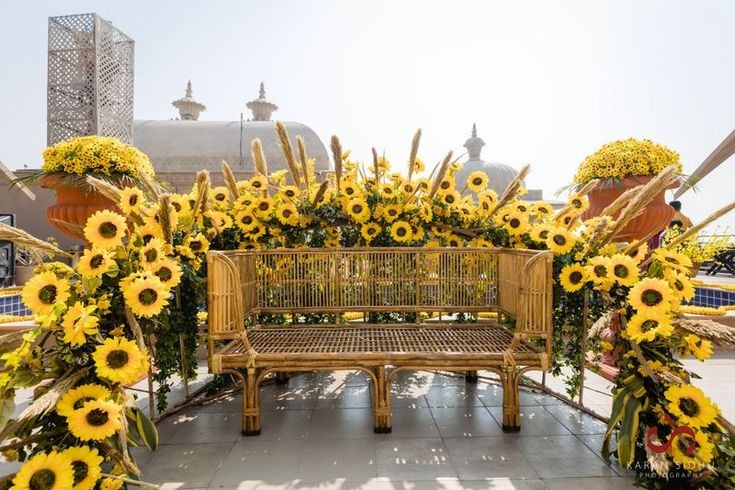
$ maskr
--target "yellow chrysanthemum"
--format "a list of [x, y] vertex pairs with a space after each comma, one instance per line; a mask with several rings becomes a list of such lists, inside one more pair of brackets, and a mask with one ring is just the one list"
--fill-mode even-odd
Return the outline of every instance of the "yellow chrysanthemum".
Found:
[[297, 208], [293, 204], [287, 203], [283, 203], [277, 207], [275, 215], [281, 224], [291, 226], [296, 226], [299, 222], [299, 216]]
[[562, 228], [554, 227], [549, 232], [545, 241], [548, 248], [556, 254], [566, 254], [572, 250], [576, 243], [575, 237], [568, 231]]
[[25, 462], [13, 479], [13, 485], [11, 488], [15, 490], [68, 490], [72, 489], [74, 482], [74, 472], [70, 460], [64, 455], [55, 451], [48, 453], [40, 453], [35, 455]]
[[69, 282], [65, 279], [60, 279], [50, 270], [34, 276], [24, 285], [21, 296], [24, 304], [29, 308], [37, 315], [46, 315], [50, 313], [56, 304], [64, 304], [70, 295], [70, 289]]
[[652, 341], [658, 336], [663, 338], [667, 338], [673, 333], [674, 329], [668, 315], [651, 312], [639, 312], [632, 317], [628, 322], [626, 328], [626, 332], [630, 339], [638, 343], [645, 341]]
[[345, 207], [345, 213], [358, 223], [364, 223], [370, 219], [371, 213], [367, 203], [364, 199], [360, 198], [353, 198], [348, 200]]
[[136, 213], [140, 213], [140, 211], [145, 202], [145, 196], [143, 192], [136, 187], [124, 187], [120, 194], [119, 207], [122, 212], [126, 214]]
[[102, 345], [98, 346], [93, 355], [96, 368], [97, 375], [112, 382], [126, 384], [134, 382], [148, 369], [148, 361], [146, 356], [140, 350], [134, 341], [121, 337], [115, 338], [108, 338]]
[[486, 173], [478, 170], [470, 173], [467, 178], [466, 185], [469, 189], [475, 192], [480, 192], [486, 189], [489, 183], [489, 179]]
[[375, 223], [369, 223], [361, 226], [361, 235], [369, 244], [375, 236], [381, 231], [381, 227]]
[[610, 257], [611, 275], [617, 283], [623, 286], [631, 286], [637, 283], [639, 278], [639, 271], [638, 266], [634, 259], [624, 254], [615, 254]]
[[509, 234], [515, 236], [520, 236], [528, 230], [528, 215], [518, 211], [511, 213], [508, 218], [505, 222], [504, 227]]
[[88, 219], [84, 229], [84, 238], [94, 246], [104, 249], [110, 249], [122, 245], [122, 240], [125, 235], [127, 228], [125, 218], [119, 214], [108, 210], [101, 210], [96, 212]]
[[559, 276], [560, 283], [564, 290], [571, 292], [577, 291], [583, 287], [587, 279], [587, 272], [585, 267], [578, 263], [572, 263], [563, 268]]
[[67, 417], [67, 424], [72, 435], [83, 441], [98, 440], [102, 440], [114, 435], [121, 425], [120, 420], [120, 406], [111, 401], [100, 401], [94, 400], [85, 402], [81, 408], [76, 410]]
[[63, 341], [75, 346], [79, 346], [85, 344], [87, 340], [87, 336], [96, 335], [98, 331], [99, 318], [93, 314], [98, 307], [94, 305], [85, 306], [78, 301], [65, 313], [62, 325], [64, 333]]
[[81, 408], [87, 401], [94, 400], [107, 400], [111, 394], [110, 390], [103, 386], [98, 384], [84, 384], [69, 390], [61, 397], [56, 406], [57, 413], [62, 416], [67, 417], [76, 410]]
[[666, 281], [660, 279], [650, 278], [645, 278], [630, 289], [628, 297], [629, 304], [639, 312], [664, 313], [668, 312], [671, 308], [671, 301], [673, 292]]
[[702, 390], [690, 384], [684, 384], [679, 386], [672, 386], [667, 389], [664, 395], [669, 402], [667, 406], [668, 411], [678, 419], [679, 425], [688, 426], [694, 428], [706, 427], [712, 423], [719, 413], [719, 409], [709, 398], [705, 396]]
[[391, 226], [390, 230], [391, 236], [396, 242], [400, 243], [404, 243], [408, 242], [412, 240], [412, 231], [411, 226], [408, 222], [402, 221], [395, 221]]
[[674, 269], [678, 271], [688, 273], [692, 266], [691, 259], [683, 254], [662, 248], [659, 248], [653, 251], [652, 256], [653, 259], [658, 261], [663, 265]]
[[151, 317], [158, 315], [168, 303], [169, 290], [158, 277], [150, 273], [143, 273], [132, 279], [123, 283], [121, 287], [126, 304], [136, 316]]
[[70, 447], [61, 453], [68, 458], [71, 463], [74, 474], [73, 490], [92, 490], [102, 475], [101, 465], [105, 459], [99, 455], [97, 448], [90, 448], [86, 446], [79, 446], [77, 447]]
[[178, 285], [180, 281], [183, 272], [178, 263], [174, 260], [166, 258], [153, 264], [148, 269], [153, 274], [158, 277], [165, 286], [170, 289]]
[[672, 458], [676, 464], [680, 465], [687, 470], [696, 472], [701, 470], [712, 460], [714, 453], [714, 444], [710, 442], [706, 434], [700, 430], [695, 430], [693, 441], [689, 434], [685, 433], [677, 434], [673, 440], [670, 447], [670, 451]]
[[113, 259], [113, 255], [111, 251], [95, 247], [86, 249], [77, 264], [77, 271], [84, 276], [91, 277], [100, 277], [107, 272], [114, 268], [116, 264]]
[[711, 357], [713, 349], [712, 348], [712, 342], [701, 338], [694, 334], [690, 334], [683, 337], [687, 348], [699, 361], [703, 361]]

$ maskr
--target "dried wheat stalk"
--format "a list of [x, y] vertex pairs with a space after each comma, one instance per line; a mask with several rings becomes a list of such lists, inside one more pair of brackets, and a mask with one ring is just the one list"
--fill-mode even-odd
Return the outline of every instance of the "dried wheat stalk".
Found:
[[498, 201], [496, 209], [500, 209], [517, 197], [520, 191], [523, 186], [523, 182], [530, 171], [530, 165], [525, 164], [511, 182], [506, 187]]
[[301, 186], [300, 172], [296, 161], [296, 157], [291, 144], [288, 133], [285, 126], [282, 122], [278, 121], [276, 124], [276, 132], [278, 137], [279, 145], [283, 153], [290, 171], [293, 181], [296, 186]]
[[429, 193], [429, 199], [432, 199], [436, 194], [442, 181], [443, 181], [448, 171], [451, 160], [453, 153], [452, 151], [449, 151], [439, 166], [435, 177], [432, 183], [431, 189]]
[[115, 203], [120, 203], [121, 189], [111, 183], [107, 181], [90, 176], [87, 176], [86, 179], [87, 183], [91, 185], [98, 192]]
[[716, 346], [725, 349], [735, 349], [735, 328], [723, 324], [716, 321], [704, 319], [690, 319], [680, 318], [673, 321], [675, 327], [686, 332], [691, 333], [711, 341]]
[[222, 162], [222, 171], [224, 178], [226, 184], [229, 190], [230, 194], [230, 201], [234, 202], [239, 195], [239, 191], [237, 185], [235, 177], [230, 167], [224, 159]]
[[172, 234], [171, 205], [171, 195], [167, 193], [161, 195], [158, 200], [159, 206], [159, 222], [165, 242], [168, 244], [172, 244]]
[[[196, 181], [197, 197], [196, 195], [195, 203], [192, 210], [193, 213], [201, 212], [202, 215], [206, 211], [207, 201], [207, 195], [210, 184], [209, 172], [205, 170], [197, 172]], [[195, 219], [192, 223], [196, 223]]]
[[0, 223], [0, 240], [9, 241], [28, 247], [44, 251], [50, 254], [65, 257], [71, 257], [70, 255], [47, 242], [39, 239], [33, 236], [21, 229], [13, 227]]
[[267, 161], [263, 150], [262, 143], [259, 138], [254, 138], [251, 143], [251, 152], [254, 165], [256, 172], [263, 176], [267, 179], [268, 173]]
[[339, 194], [341, 190], [342, 170], [342, 147], [338, 137], [334, 134], [331, 138], [330, 147], [332, 154], [335, 166], [336, 188], [337, 193]]
[[305, 189], [306, 188], [308, 192], [310, 185], [310, 180], [308, 168], [308, 160], [306, 152], [305, 143], [302, 137], [300, 135], [296, 137], [299, 154], [299, 158], [301, 165], [301, 169], [303, 176]]
[[314, 197], [313, 202], [314, 206], [320, 202], [327, 190], [329, 185], [329, 181], [328, 180], [324, 180], [321, 184], [319, 188]]
[[380, 171], [379, 166], [379, 160], [378, 156], [377, 151], [373, 146], [372, 151], [374, 170], [375, 186], [376, 188], [378, 187]]
[[411, 182], [418, 151], [420, 140], [422, 133], [420, 127], [416, 132], [413, 138], [410, 153], [408, 165], [409, 165], [407, 179], [408, 182]]

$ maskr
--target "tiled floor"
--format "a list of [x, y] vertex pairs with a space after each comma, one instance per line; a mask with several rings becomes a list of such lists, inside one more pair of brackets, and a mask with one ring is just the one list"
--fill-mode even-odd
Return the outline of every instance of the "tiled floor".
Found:
[[400, 376], [394, 387], [393, 430], [391, 434], [372, 433], [371, 391], [366, 377], [356, 372], [298, 374], [286, 386], [268, 385], [262, 391], [262, 434], [256, 438], [240, 436], [240, 397], [232, 397], [207, 406], [189, 409], [159, 423], [161, 446], [154, 454], [136, 451], [146, 480], [161, 484], [164, 489], [189, 488], [281, 488], [418, 490], [423, 489], [604, 489], [631, 488], [631, 479], [618, 469], [606, 465], [597, 452], [606, 425], [563, 404], [548, 395], [524, 389], [522, 396], [522, 432], [508, 435], [500, 429], [502, 395], [498, 385], [488, 381], [466, 386], [462, 378], [431, 373], [413, 373]]

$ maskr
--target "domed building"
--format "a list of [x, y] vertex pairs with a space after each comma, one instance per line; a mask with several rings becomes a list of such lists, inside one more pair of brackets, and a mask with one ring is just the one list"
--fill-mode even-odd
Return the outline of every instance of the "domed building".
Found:
[[[251, 141], [257, 137], [261, 140], [268, 164], [269, 172], [287, 168], [275, 131], [275, 123], [271, 119], [272, 113], [278, 109], [277, 105], [267, 100], [264, 86], [261, 82], [259, 97], [247, 103], [247, 107], [252, 111], [252, 119], [247, 121], [199, 121], [200, 113], [206, 110], [206, 106], [194, 99], [190, 81], [184, 97], [171, 103], [179, 111], [179, 118], [172, 120], [136, 120], [133, 125], [134, 145], [149, 156], [154, 167], [158, 178], [170, 184], [176, 191], [187, 191], [194, 181], [194, 174], [200, 170], [208, 170], [216, 186], [224, 182], [221, 172], [222, 161], [227, 161], [238, 179], [248, 178], [254, 174], [254, 167], [251, 154]], [[301, 136], [304, 140], [308, 157], [314, 158], [317, 175], [331, 171], [331, 164], [326, 148], [314, 131], [304, 124], [284, 121], [290, 136], [293, 147], [297, 148], [296, 137]]]
[[[455, 179], [459, 188], [463, 188], [469, 174], [475, 171], [482, 171], [489, 177], [489, 183], [488, 187], [496, 192], [500, 196], [511, 181], [518, 175], [518, 171], [509, 165], [502, 163], [484, 161], [481, 157], [481, 152], [485, 144], [482, 138], [478, 137], [477, 132], [476, 124], [473, 123], [471, 138], [467, 139], [463, 146], [467, 149], [468, 155], [468, 159], [463, 163], [463, 167], [455, 174]], [[542, 190], [528, 190], [528, 192], [523, 198], [530, 201], [542, 200]]]

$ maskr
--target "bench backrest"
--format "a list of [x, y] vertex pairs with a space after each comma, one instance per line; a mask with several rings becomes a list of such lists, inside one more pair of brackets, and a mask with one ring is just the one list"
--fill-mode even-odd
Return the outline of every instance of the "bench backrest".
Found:
[[337, 315], [348, 312], [498, 312], [515, 318], [517, 331], [532, 337], [548, 338], [551, 333], [552, 289], [552, 256], [550, 252], [515, 249], [489, 248], [430, 248], [393, 247], [389, 248], [288, 249], [208, 252], [208, 311], [210, 341], [233, 338], [243, 332], [245, 320], [255, 325], [260, 314], [296, 314], [323, 313]]

